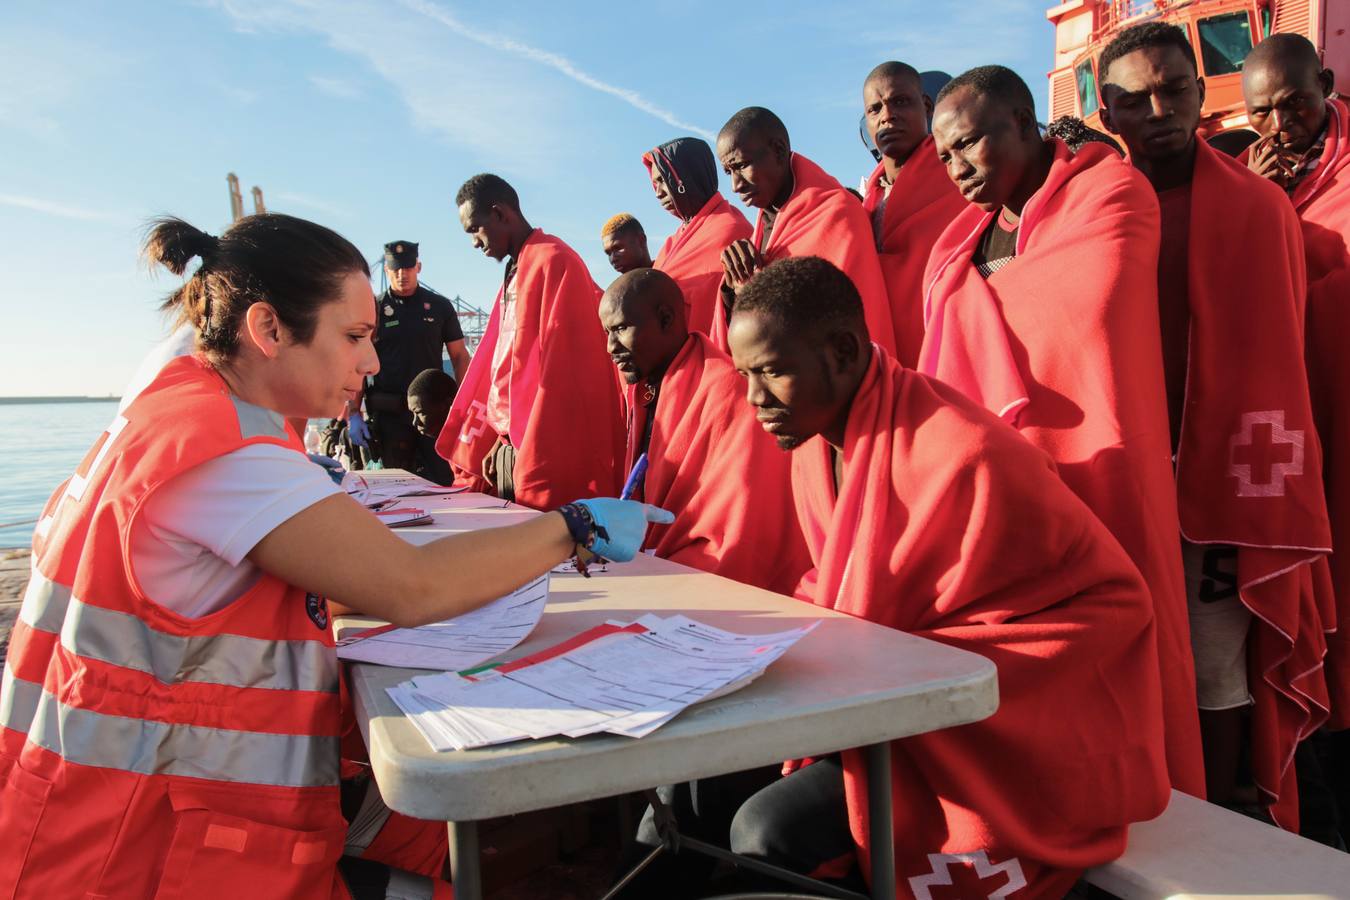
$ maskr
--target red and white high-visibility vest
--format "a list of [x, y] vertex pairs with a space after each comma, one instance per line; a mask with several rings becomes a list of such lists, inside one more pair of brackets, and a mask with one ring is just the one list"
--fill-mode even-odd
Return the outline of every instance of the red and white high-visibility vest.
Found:
[[188, 619], [149, 600], [138, 585], [127, 554], [134, 520], [146, 499], [162, 484], [206, 461], [254, 443], [302, 448], [280, 415], [233, 399], [219, 375], [197, 358], [173, 360], [96, 442], [77, 471], [48, 501], [34, 539], [32, 577], [13, 632], [0, 697], [0, 898], [261, 898], [342, 896], [335, 870], [347, 829], [339, 805], [340, 674], [324, 601], [266, 574], [246, 594], [215, 614]]

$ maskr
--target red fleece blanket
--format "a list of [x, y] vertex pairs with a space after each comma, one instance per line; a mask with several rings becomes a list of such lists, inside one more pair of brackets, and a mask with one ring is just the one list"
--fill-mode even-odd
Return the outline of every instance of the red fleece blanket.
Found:
[[[654, 261], [654, 268], [666, 272], [678, 283], [684, 295], [689, 330], [709, 334], [714, 316], [721, 313], [720, 286], [723, 274], [720, 258], [722, 251], [735, 240], [751, 238], [753, 229], [742, 213], [736, 209], [719, 193], [715, 193], [696, 215], [677, 229], [664, 243]], [[651, 167], [648, 155], [643, 160]]]
[[1156, 196], [1146, 179], [1105, 146], [1089, 144], [1073, 155], [1061, 141], [1055, 141], [1055, 157], [1046, 182], [1023, 209], [1016, 260], [984, 280], [971, 263], [972, 252], [993, 215], [972, 206], [954, 220], [933, 250], [927, 275], [926, 331], [918, 369], [948, 382], [982, 405], [1014, 422], [1023, 435], [1050, 454], [1065, 482], [1108, 527], [1138, 566], [1153, 595], [1162, 675], [1169, 767], [1174, 787], [1204, 796], [1194, 672], [1179, 547], [1177, 505], [1163, 383], [1156, 277], [1160, 223]]
[[[815, 256], [828, 260], [850, 277], [862, 298], [866, 320], [872, 340], [891, 350], [895, 334], [887, 295], [868, 214], [858, 200], [815, 163], [800, 154], [792, 153], [791, 164], [794, 180], [794, 191], [778, 213], [762, 255], [765, 265], [781, 258]], [[720, 349], [728, 351], [726, 315], [715, 315], [710, 336]], [[764, 218], [762, 210], [756, 221], [752, 242], [759, 247]]]
[[[514, 476], [517, 503], [547, 510], [578, 498], [618, 494], [625, 437], [620, 393], [596, 314], [600, 293], [579, 256], [558, 238], [536, 229], [521, 247], [516, 274], [516, 329], [510, 355], [510, 439], [517, 452]], [[484, 418], [501, 308], [500, 290], [482, 341], [470, 365], [436, 445], [438, 452], [452, 464], [458, 480], [480, 490], [490, 490], [481, 476], [481, 462], [498, 436]]]
[[[645, 545], [658, 556], [759, 587], [790, 595], [811, 564], [792, 503], [789, 454], [778, 449], [772, 437], [762, 430], [744, 396], [744, 385], [729, 359], [703, 335], [694, 331], [662, 379], [648, 451], [648, 467], [641, 499], [676, 513], [675, 523], [650, 528]], [[636, 402], [630, 387], [631, 420], [628, 459], [631, 468], [650, 407]]]
[[1350, 359], [1343, 342], [1350, 329], [1350, 105], [1339, 98], [1329, 101], [1328, 135], [1319, 167], [1296, 190], [1292, 198], [1302, 226], [1307, 264], [1307, 362], [1313, 410], [1324, 452], [1323, 474], [1335, 551], [1329, 559], [1335, 589], [1337, 630], [1328, 636], [1327, 679], [1331, 705], [1330, 727], [1340, 729], [1350, 727], [1350, 472], [1337, 471], [1331, 463], [1350, 454]]
[[[931, 135], [919, 145], [901, 168], [886, 203], [880, 238], [880, 262], [886, 285], [896, 338], [897, 359], [912, 369], [916, 363], [924, 332], [923, 311], [923, 277], [931, 250], [950, 222], [969, 206], [948, 176], [938, 157]], [[869, 178], [866, 186], [864, 208], [871, 216], [883, 198], [880, 180], [884, 171], [884, 165], [878, 165]]]
[[[1153, 621], [1146, 587], [1118, 543], [1060, 480], [1047, 456], [948, 386], [908, 370], [878, 351], [849, 410], [845, 433], [843, 488], [835, 495], [830, 447], [819, 436], [793, 453], [792, 479], [799, 514], [816, 567], [812, 600], [824, 606], [984, 655], [998, 666], [1000, 709], [985, 721], [896, 741], [893, 752], [895, 835], [900, 896], [1061, 897], [1082, 869], [1116, 858], [1125, 848], [1127, 823], [1152, 818], [1164, 808], [1168, 794]], [[859, 750], [844, 754], [850, 822], [867, 871], [867, 778]], [[928, 886], [954, 883], [962, 888], [928, 891]]]
[[1303, 242], [1297, 216], [1282, 189], [1199, 141], [1193, 179], [1188, 284], [1192, 323], [1185, 408], [1177, 462], [1178, 500], [1182, 532], [1191, 542], [1237, 544], [1239, 596], [1255, 617], [1249, 637], [1249, 683], [1255, 701], [1252, 768], [1257, 785], [1272, 803], [1272, 814], [1281, 826], [1297, 829], [1297, 794], [1292, 762], [1295, 745], [1326, 720], [1329, 704], [1322, 665], [1326, 650], [1324, 629], [1336, 625], [1326, 555], [1332, 546], [1323, 486], [1321, 450], [1313, 421], [1303, 358], [1305, 287]]

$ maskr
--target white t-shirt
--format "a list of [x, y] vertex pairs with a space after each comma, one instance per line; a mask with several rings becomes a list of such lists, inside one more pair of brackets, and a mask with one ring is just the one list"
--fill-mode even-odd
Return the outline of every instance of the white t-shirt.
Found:
[[133, 569], [146, 595], [155, 602], [186, 617], [198, 618], [220, 610], [251, 588], [262, 574], [245, 556], [272, 530], [306, 508], [342, 490], [326, 473], [303, 454], [271, 444], [256, 444], [236, 450], [184, 472], [155, 491], [144, 505], [133, 529], [130, 546]]
[[[145, 594], [155, 602], [185, 617], [200, 618], [222, 609], [252, 587], [262, 574], [245, 556], [272, 530], [313, 504], [341, 491], [326, 472], [299, 452], [272, 444], [256, 444], [225, 454], [178, 475], [155, 491], [144, 505], [132, 529], [130, 548], [132, 568]], [[123, 411], [171, 359], [191, 353], [195, 334], [190, 326], [184, 326], [152, 350], [141, 365], [123, 397], [119, 412]]]

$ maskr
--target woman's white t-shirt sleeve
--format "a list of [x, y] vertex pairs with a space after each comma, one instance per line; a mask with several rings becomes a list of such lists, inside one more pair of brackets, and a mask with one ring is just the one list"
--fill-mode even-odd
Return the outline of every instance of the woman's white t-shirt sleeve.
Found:
[[272, 530], [306, 508], [341, 491], [324, 470], [299, 452], [273, 444], [254, 444], [201, 464], [164, 484], [149, 497], [134, 525], [131, 542], [131, 564], [145, 594], [155, 602], [186, 617], [202, 617], [223, 608], [254, 585], [262, 572], [245, 557]]

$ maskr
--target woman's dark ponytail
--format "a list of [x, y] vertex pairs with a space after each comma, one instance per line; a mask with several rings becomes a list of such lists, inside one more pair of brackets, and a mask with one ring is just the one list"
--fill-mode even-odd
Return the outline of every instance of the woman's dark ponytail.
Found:
[[177, 275], [185, 275], [193, 258], [202, 263], [183, 285], [164, 299], [162, 310], [176, 312], [176, 325], [190, 323], [198, 332], [197, 347], [216, 363], [231, 358], [238, 349], [239, 327], [249, 306], [266, 300], [296, 339], [303, 343], [311, 340], [319, 307], [338, 298], [343, 278], [355, 271], [369, 276], [369, 267], [356, 247], [336, 232], [306, 220], [268, 212], [241, 219], [218, 238], [176, 217], [164, 217], [151, 222], [141, 252], [151, 265], [160, 265]]

